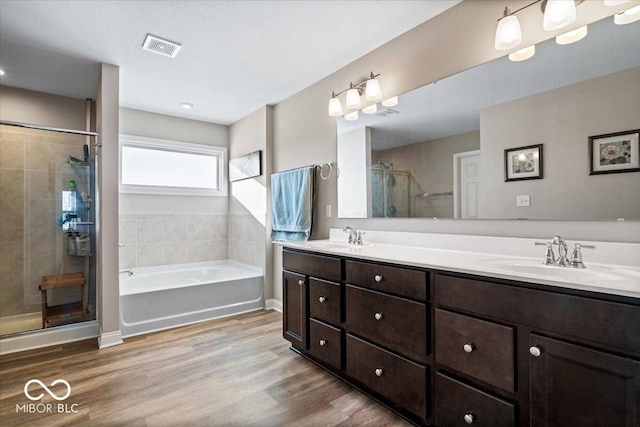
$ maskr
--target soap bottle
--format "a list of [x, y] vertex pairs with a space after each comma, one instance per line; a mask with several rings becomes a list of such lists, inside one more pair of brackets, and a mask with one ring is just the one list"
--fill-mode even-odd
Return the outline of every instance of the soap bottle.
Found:
[[90, 238], [89, 234], [80, 234], [82, 235], [77, 234], [75, 239], [76, 243], [76, 256], [86, 256], [91, 254], [91, 245]]
[[76, 241], [72, 231], [68, 231], [68, 255], [72, 256], [76, 256], [77, 254], [77, 250]]

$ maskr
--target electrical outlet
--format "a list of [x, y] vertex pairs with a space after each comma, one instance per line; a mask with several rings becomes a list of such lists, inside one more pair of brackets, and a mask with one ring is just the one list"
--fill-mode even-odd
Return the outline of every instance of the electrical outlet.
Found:
[[332, 214], [332, 206], [328, 204], [328, 205], [325, 206], [325, 210], [326, 218], [331, 218]]
[[530, 205], [530, 195], [517, 195], [517, 201], [516, 206], [519, 207], [529, 207]]

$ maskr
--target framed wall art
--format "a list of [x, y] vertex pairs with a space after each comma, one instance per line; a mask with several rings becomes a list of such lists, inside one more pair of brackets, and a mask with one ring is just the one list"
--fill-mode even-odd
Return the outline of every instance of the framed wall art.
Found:
[[636, 172], [640, 171], [640, 143], [639, 138], [640, 130], [629, 131], [593, 136], [588, 137], [589, 148], [590, 170], [590, 175], [630, 172]]
[[261, 165], [261, 150], [260, 150], [229, 160], [229, 179], [231, 182], [240, 180], [258, 176], [262, 174]]
[[505, 162], [505, 182], [521, 180], [539, 179], [543, 179], [543, 144], [507, 149], [504, 150]]

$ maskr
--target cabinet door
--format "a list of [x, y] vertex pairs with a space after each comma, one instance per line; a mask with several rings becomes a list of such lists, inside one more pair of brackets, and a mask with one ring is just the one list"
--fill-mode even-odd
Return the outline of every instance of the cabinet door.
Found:
[[307, 350], [307, 326], [306, 303], [306, 283], [305, 276], [298, 274], [285, 271], [283, 274], [283, 336], [293, 344], [293, 346], [303, 350]]
[[532, 333], [529, 338], [530, 350], [530, 386], [531, 426], [591, 426], [596, 427], [605, 426], [636, 427], [640, 425], [640, 362], [537, 335]]

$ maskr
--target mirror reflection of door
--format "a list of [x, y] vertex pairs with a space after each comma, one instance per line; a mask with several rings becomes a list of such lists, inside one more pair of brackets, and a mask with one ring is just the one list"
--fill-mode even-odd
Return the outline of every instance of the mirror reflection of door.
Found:
[[454, 172], [454, 218], [460, 218], [473, 219], [478, 218], [478, 201], [480, 185], [480, 149], [466, 152], [453, 154]]

